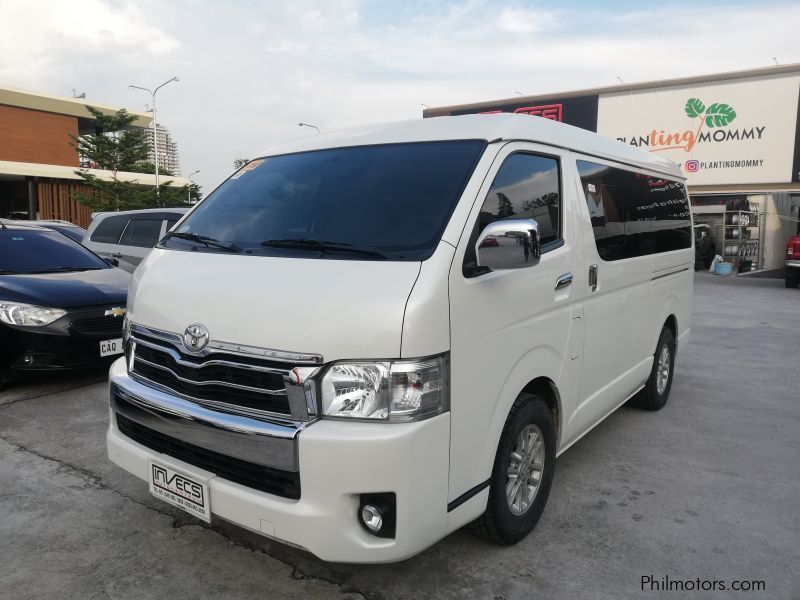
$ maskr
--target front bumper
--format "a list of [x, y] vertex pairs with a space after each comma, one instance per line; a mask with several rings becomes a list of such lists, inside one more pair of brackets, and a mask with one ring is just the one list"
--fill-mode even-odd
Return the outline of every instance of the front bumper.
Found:
[[[299, 500], [268, 494], [214, 475], [209, 481], [211, 514], [272, 538], [306, 549], [324, 560], [339, 562], [373, 563], [399, 561], [414, 555], [441, 539], [447, 532], [447, 509], [450, 419], [448, 413], [418, 423], [388, 424], [320, 420], [299, 429], [294, 436], [301, 492]], [[147, 480], [149, 459], [163, 460], [190, 473], [204, 470], [154, 451], [122, 434], [112, 409], [107, 439], [109, 457], [115, 463], [140, 478]], [[357, 515], [361, 493], [395, 492], [396, 496], [396, 537], [380, 538], [367, 533], [359, 524]], [[123, 359], [111, 367], [111, 384], [123, 390], [140, 386], [128, 377]], [[252, 457], [252, 433], [240, 432], [248, 453]], [[274, 444], [264, 439], [265, 454]], [[192, 441], [200, 446], [204, 442], [196, 437]]]
[[0, 322], [0, 369], [9, 369], [13, 371], [57, 371], [95, 367], [99, 364], [106, 364], [117, 357], [100, 357], [100, 341], [122, 338], [122, 317], [104, 316], [107, 306], [72, 309], [68, 310], [66, 315], [48, 325], [40, 327], [11, 326]]

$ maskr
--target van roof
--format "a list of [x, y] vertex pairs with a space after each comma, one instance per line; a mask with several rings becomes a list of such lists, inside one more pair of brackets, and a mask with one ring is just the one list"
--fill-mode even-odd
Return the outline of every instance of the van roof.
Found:
[[482, 115], [478, 114], [429, 118], [386, 123], [350, 128], [327, 133], [315, 134], [271, 148], [260, 156], [270, 156], [330, 148], [398, 143], [468, 139], [482, 139], [488, 142], [522, 140], [568, 149], [595, 156], [662, 173], [676, 179], [686, 179], [679, 167], [674, 163], [660, 156], [586, 130], [544, 118], [508, 113]]

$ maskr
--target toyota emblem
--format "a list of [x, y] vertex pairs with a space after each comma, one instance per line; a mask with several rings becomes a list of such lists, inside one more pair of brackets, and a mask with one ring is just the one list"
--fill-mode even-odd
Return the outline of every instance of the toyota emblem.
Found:
[[183, 336], [183, 343], [186, 349], [191, 352], [199, 352], [206, 346], [209, 340], [209, 333], [205, 326], [198, 324], [191, 324], [186, 329]]

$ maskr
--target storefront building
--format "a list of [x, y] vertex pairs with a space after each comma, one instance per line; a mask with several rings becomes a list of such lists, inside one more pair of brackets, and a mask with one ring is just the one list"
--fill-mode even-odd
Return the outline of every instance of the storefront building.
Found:
[[[0, 86], [0, 218], [61, 219], [87, 228], [92, 210], [73, 199], [74, 192], [88, 193], [89, 189], [75, 172], [82, 167], [77, 151], [70, 144], [72, 137], [94, 132], [94, 120], [86, 108], [87, 100], [62, 97]], [[119, 180], [135, 182], [144, 185], [155, 185], [155, 175], [137, 173], [116, 173]], [[149, 127], [152, 121], [151, 114], [128, 110], [136, 119], [132, 125], [136, 127]], [[87, 103], [109, 114], [116, 112], [120, 108], [92, 102]], [[110, 179], [114, 176], [110, 171], [86, 169], [101, 179]], [[169, 185], [181, 187], [191, 182], [183, 178], [169, 177]]]
[[736, 273], [760, 273], [782, 269], [787, 238], [798, 233], [800, 218], [800, 65], [794, 64], [705, 76], [631, 84], [465, 105], [425, 109], [423, 117], [477, 113], [513, 112], [552, 119], [587, 129], [649, 151], [659, 153], [678, 164], [686, 175], [697, 224], [708, 224], [718, 253], [734, 264]]

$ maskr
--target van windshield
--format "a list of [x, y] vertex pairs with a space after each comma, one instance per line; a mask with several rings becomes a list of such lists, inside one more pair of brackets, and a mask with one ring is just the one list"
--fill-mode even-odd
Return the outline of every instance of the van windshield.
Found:
[[337, 148], [283, 155], [253, 160], [233, 175], [197, 207], [181, 225], [161, 243], [161, 247], [183, 250], [357, 260], [425, 260], [433, 253], [452, 212], [486, 145], [482, 139]]

